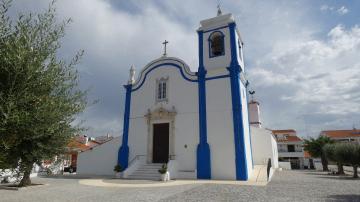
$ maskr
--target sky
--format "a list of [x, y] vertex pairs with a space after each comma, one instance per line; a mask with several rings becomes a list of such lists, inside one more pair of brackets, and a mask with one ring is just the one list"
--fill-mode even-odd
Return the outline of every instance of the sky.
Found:
[[[220, 0], [223, 13], [233, 13], [244, 42], [244, 55], [246, 75], [250, 82], [250, 88], [256, 91], [255, 98], [260, 102], [261, 116], [264, 127], [272, 129], [296, 129], [301, 137], [317, 136], [321, 130], [360, 128], [360, 11], [360, 1], [352, 0], [337, 1], [333, 0]], [[77, 67], [80, 75], [80, 89], [90, 89], [88, 96], [89, 100], [98, 100], [97, 104], [91, 105], [78, 117], [88, 129], [85, 133], [91, 136], [111, 135], [120, 136], [122, 130], [125, 93], [123, 85], [127, 83], [130, 65], [134, 65], [138, 73], [149, 62], [161, 56], [163, 47], [162, 42], [168, 39], [168, 56], [181, 58], [190, 66], [191, 70], [196, 71], [198, 62], [197, 47], [198, 43], [196, 30], [201, 20], [216, 16], [218, 0], [174, 0], [170, 1], [154, 0], [57, 0], [56, 5], [59, 22], [70, 17], [73, 21], [67, 28], [58, 55], [66, 60], [70, 60], [78, 50], [84, 50], [85, 54]], [[48, 7], [50, 0], [14, 0], [9, 13], [14, 20], [19, 13], [42, 12]]]

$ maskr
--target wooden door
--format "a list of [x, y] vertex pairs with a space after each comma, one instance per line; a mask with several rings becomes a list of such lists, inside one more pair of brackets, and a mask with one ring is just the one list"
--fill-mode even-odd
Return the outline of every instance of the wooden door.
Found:
[[166, 163], [168, 162], [169, 152], [169, 123], [162, 123], [158, 124], [154, 124], [153, 127], [153, 163]]

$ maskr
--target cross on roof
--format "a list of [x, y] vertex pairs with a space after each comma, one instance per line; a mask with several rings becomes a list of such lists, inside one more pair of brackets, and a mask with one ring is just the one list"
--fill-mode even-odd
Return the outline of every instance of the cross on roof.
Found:
[[218, 16], [222, 15], [221, 6], [220, 0], [218, 0], [218, 3], [217, 8], [218, 8], [217, 15]]
[[170, 43], [166, 40], [162, 43], [164, 46], [164, 52], [163, 56], [166, 56], [167, 54], [166, 49], [167, 43]]

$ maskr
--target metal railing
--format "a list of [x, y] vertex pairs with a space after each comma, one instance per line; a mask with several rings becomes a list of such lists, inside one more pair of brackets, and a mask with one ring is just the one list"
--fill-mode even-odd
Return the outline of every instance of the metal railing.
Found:
[[145, 155], [137, 155], [128, 163], [128, 167], [133, 164], [135, 160], [137, 160], [142, 156], [147, 156]]

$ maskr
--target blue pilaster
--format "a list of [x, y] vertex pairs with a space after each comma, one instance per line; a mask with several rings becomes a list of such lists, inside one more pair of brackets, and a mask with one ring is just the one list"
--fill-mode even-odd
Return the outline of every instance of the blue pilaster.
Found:
[[197, 149], [197, 179], [211, 179], [211, 169], [210, 152], [210, 148], [207, 142], [207, 131], [206, 108], [206, 82], [205, 84], [206, 72], [203, 62], [203, 32], [198, 30], [199, 42], [199, 66], [197, 74], [198, 78], [198, 83], [199, 105], [199, 143]]
[[242, 103], [239, 79], [240, 71], [240, 67], [239, 63], [237, 59], [237, 45], [235, 33], [236, 32], [235, 28], [236, 24], [232, 22], [229, 26], [230, 35], [231, 55], [231, 61], [230, 66], [228, 69], [230, 74], [231, 90], [232, 102], [233, 124], [234, 133], [235, 153], [236, 175], [237, 180], [248, 180], [247, 166], [245, 145], [244, 136], [244, 132], [242, 110]]
[[131, 94], [132, 85], [130, 84], [124, 86], [126, 90], [125, 107], [124, 117], [123, 124], [123, 129], [122, 144], [119, 150], [118, 155], [118, 164], [120, 164], [125, 170], [128, 166], [129, 151], [128, 142], [129, 122], [130, 114]]

